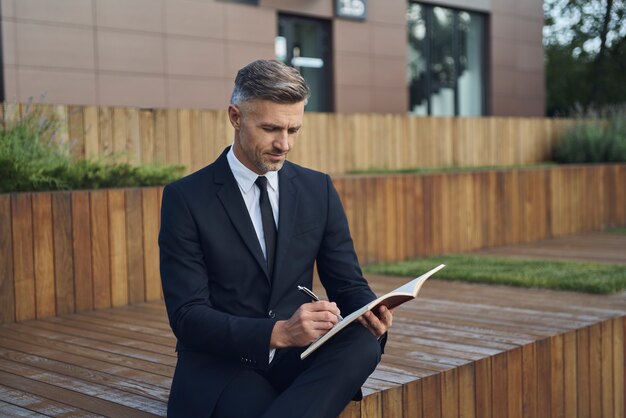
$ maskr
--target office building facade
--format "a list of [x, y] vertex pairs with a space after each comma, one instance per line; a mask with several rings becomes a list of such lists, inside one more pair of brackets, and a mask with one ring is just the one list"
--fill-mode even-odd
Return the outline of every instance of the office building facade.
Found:
[[348, 113], [413, 113], [418, 115], [463, 116], [497, 115], [506, 116], [542, 116], [544, 112], [544, 72], [542, 38], [542, 2], [535, 0], [437, 0], [425, 2], [406, 0], [2, 0], [2, 92], [5, 101], [41, 101], [61, 104], [219, 109], [226, 106], [237, 69], [257, 58], [276, 58], [299, 68], [312, 87], [313, 95], [307, 109], [313, 111]]

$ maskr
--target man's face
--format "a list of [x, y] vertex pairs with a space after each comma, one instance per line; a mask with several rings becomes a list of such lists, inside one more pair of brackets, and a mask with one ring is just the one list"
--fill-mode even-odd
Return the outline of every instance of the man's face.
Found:
[[248, 168], [261, 176], [269, 171], [276, 171], [281, 168], [302, 125], [304, 109], [304, 101], [292, 104], [279, 104], [268, 100], [256, 99], [245, 102], [238, 106], [230, 105], [228, 111], [230, 121], [235, 130], [234, 143], [234, 152], [236, 157]]

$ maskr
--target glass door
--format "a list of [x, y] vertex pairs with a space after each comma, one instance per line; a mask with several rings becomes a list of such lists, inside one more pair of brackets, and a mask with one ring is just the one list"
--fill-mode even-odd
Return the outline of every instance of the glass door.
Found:
[[278, 36], [276, 40], [276, 58], [281, 61], [298, 69], [311, 88], [311, 96], [305, 110], [317, 112], [333, 112], [332, 68], [331, 35], [330, 22], [326, 20], [279, 14], [278, 23]]

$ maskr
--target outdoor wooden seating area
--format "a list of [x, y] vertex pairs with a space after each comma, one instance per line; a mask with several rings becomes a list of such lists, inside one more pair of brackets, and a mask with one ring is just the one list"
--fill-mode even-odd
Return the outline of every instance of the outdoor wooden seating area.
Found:
[[[417, 300], [398, 308], [383, 362], [365, 384], [363, 401], [349, 404], [341, 417], [577, 417], [624, 417], [624, 371], [626, 319], [626, 293], [608, 297], [497, 286], [477, 285], [429, 280]], [[175, 364], [174, 339], [168, 326], [163, 302], [158, 301], [4, 325], [0, 326], [0, 416], [100, 416], [123, 417], [165, 416], [170, 382]], [[369, 279], [376, 293], [385, 292], [403, 283], [405, 279], [375, 276]]]

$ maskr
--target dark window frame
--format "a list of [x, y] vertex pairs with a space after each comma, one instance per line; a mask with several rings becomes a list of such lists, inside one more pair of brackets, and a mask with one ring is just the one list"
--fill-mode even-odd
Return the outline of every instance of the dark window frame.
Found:
[[[460, 116], [458, 76], [460, 69], [460, 65], [459, 60], [461, 48], [461, 39], [459, 25], [459, 13], [466, 12], [481, 16], [483, 20], [481, 47], [481, 78], [483, 82], [481, 94], [481, 100], [482, 116], [491, 114], [488, 100], [490, 89], [489, 52], [490, 48], [489, 41], [489, 14], [483, 12], [444, 5], [412, 0], [409, 0], [408, 5], [417, 4], [424, 8], [424, 19], [426, 27], [426, 37], [425, 57], [427, 65], [426, 77], [427, 103], [427, 115], [432, 116], [432, 102], [430, 96], [434, 89], [433, 73], [430, 68], [432, 63], [432, 55], [433, 42], [432, 38], [433, 26], [433, 10], [437, 7], [453, 11], [452, 38], [452, 52], [454, 59], [454, 67], [455, 77], [452, 86], [454, 93], [454, 116]], [[411, 96], [409, 93], [408, 102], [408, 107], [410, 113], [412, 110]]]

